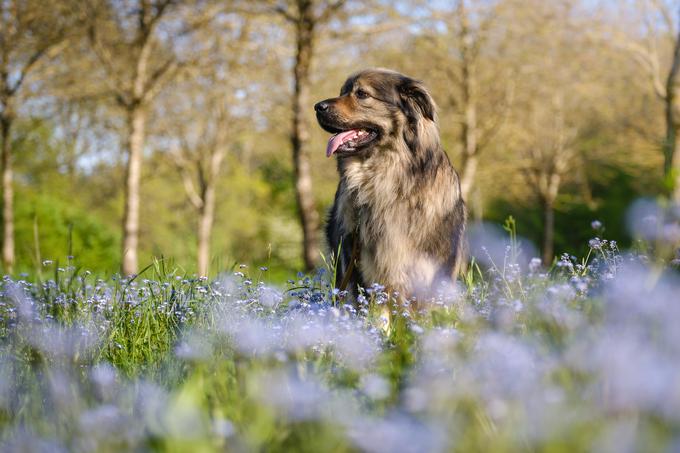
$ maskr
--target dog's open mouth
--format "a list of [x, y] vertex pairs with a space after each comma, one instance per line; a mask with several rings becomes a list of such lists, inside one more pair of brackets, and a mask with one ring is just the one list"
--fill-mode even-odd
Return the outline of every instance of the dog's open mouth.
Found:
[[372, 141], [377, 137], [377, 133], [373, 131], [365, 129], [352, 129], [340, 132], [331, 136], [327, 144], [326, 153], [327, 157], [329, 157], [336, 153], [352, 152]]

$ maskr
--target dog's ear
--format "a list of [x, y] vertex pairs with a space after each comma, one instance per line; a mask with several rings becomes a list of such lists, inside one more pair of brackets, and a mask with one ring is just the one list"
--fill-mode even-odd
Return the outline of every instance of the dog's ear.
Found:
[[421, 115], [431, 121], [435, 121], [435, 112], [436, 108], [432, 98], [427, 90], [421, 82], [408, 78], [404, 78], [398, 87], [398, 91], [401, 101], [402, 107], [408, 117], [415, 117], [416, 113], [413, 109], [418, 109]]

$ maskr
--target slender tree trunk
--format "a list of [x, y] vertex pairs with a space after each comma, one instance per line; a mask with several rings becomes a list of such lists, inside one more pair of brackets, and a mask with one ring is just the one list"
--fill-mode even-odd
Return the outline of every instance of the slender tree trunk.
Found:
[[208, 276], [210, 257], [210, 249], [213, 221], [214, 223], [215, 201], [215, 189], [213, 184], [209, 184], [205, 189], [203, 197], [203, 203], [199, 211], [198, 230], [198, 247], [197, 256], [198, 274], [201, 276]]
[[554, 172], [549, 172], [544, 175], [544, 187], [539, 191], [544, 211], [543, 254], [543, 261], [545, 265], [549, 265], [552, 261], [554, 256], [554, 232], [555, 228], [554, 209], [554, 205], [558, 195], [561, 181], [561, 174]]
[[463, 161], [461, 181], [461, 190], [463, 198], [467, 200], [471, 191], [476, 175], [478, 163], [478, 131], [476, 101], [476, 85], [474, 65], [470, 62], [463, 64], [463, 88], [464, 118], [461, 131], [461, 138], [463, 146]]
[[141, 171], [145, 134], [146, 112], [143, 106], [136, 106], [128, 109], [128, 137], [127, 150], [128, 158], [126, 167], [125, 186], [125, 202], [123, 224], [123, 230], [122, 251], [123, 255], [122, 266], [122, 274], [129, 275], [136, 273], [138, 268], [139, 211], [140, 207], [140, 189]]
[[314, 27], [313, 6], [312, 2], [303, 1], [299, 3], [300, 13], [300, 18], [296, 25], [296, 31], [297, 49], [294, 70], [293, 119], [291, 139], [295, 179], [295, 186], [298, 211], [303, 233], [303, 258], [305, 267], [308, 271], [314, 268], [319, 254], [318, 238], [319, 218], [316, 208], [312, 187], [311, 169], [307, 147], [309, 136], [308, 124], [305, 113], [307, 109], [311, 108], [309, 104], [309, 77], [314, 41]]
[[674, 110], [675, 96], [674, 87], [669, 87], [667, 93], [665, 100], [665, 111], [666, 135], [664, 145], [664, 175], [665, 183], [668, 184], [669, 194], [675, 202], [680, 202], [680, 154], [678, 150], [680, 147], [680, 140], [679, 127]]
[[461, 133], [461, 140], [463, 147], [463, 162], [461, 180], [461, 191], [464, 199], [468, 199], [476, 176], [478, 161], [478, 150], [477, 94], [476, 56], [472, 44], [474, 39], [471, 33], [469, 19], [464, 0], [459, 0], [457, 4], [457, 13], [460, 27], [459, 36], [461, 56], [461, 82], [463, 117]]
[[464, 200], [468, 201], [471, 192], [477, 169], [478, 163], [478, 155], [472, 155], [464, 154], [463, 159], [461, 173], [461, 192]]
[[676, 150], [680, 149], [680, 134], [676, 131], [674, 136], [675, 144], [675, 151], [673, 154], [671, 161], [671, 171], [674, 177], [674, 186], [673, 199], [676, 203], [680, 203], [680, 153]]
[[546, 199], [543, 202], [544, 217], [543, 236], [543, 254], [542, 252], [543, 263], [548, 267], [553, 260], [554, 252], [554, 200]]
[[12, 158], [10, 136], [12, 121], [11, 117], [5, 116], [0, 121], [2, 148], [1, 156], [2, 162], [3, 215], [3, 234], [2, 257], [4, 272], [9, 274], [13, 272], [15, 260], [14, 234], [13, 185], [13, 175]]
[[673, 108], [673, 96], [669, 93], [664, 100], [665, 120], [666, 132], [664, 142], [664, 176], [668, 176], [672, 168], [672, 164], [673, 158], [677, 144], [677, 128], [675, 124]]
[[[676, 123], [674, 108], [675, 98], [674, 88], [670, 87], [664, 100], [665, 120], [666, 132], [663, 151], [664, 155], [664, 176], [666, 184], [671, 184], [676, 183], [671, 187], [669, 186], [670, 191], [674, 190], [676, 194], [679, 189], [676, 181], [670, 180], [675, 176], [677, 179], [678, 175], [673, 175], [675, 158], [680, 139], [678, 135], [678, 126]], [[676, 201], [679, 198], [675, 197]]]
[[676, 172], [680, 169], [675, 163], [678, 161], [677, 152], [680, 140], [678, 136], [679, 124], [676, 117], [676, 83], [677, 75], [680, 70], [680, 32], [678, 32], [674, 44], [672, 63], [665, 82], [665, 89], [664, 104], [666, 128], [666, 134], [664, 146], [664, 174], [665, 182], [670, 185], [670, 194], [676, 202], [680, 202], [680, 173]]
[[461, 129], [461, 140], [463, 147], [463, 158], [461, 172], [461, 191], [464, 200], [468, 200], [476, 177], [479, 153], [477, 115], [475, 89], [475, 76], [473, 66], [466, 63], [463, 67], [463, 91], [464, 117]]

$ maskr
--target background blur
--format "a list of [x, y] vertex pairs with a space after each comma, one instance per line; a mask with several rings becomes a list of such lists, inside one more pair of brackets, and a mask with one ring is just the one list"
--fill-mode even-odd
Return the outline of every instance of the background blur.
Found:
[[461, 176], [472, 220], [499, 222], [513, 214], [520, 233], [535, 242], [546, 262], [562, 252], [580, 253], [592, 235], [591, 220], [603, 223], [606, 237], [628, 244], [624, 213], [632, 201], [640, 197], [673, 197], [680, 160], [676, 149], [676, 74], [680, 66], [679, 1], [520, 0], [425, 2], [349, 1], [71, 0], [0, 0], [0, 115], [3, 180], [3, 271], [33, 273], [47, 260], [65, 262], [70, 255], [77, 264], [106, 276], [121, 270], [132, 274], [160, 256], [191, 272], [213, 275], [239, 262], [268, 267], [274, 280], [321, 262], [318, 251], [324, 249], [320, 232], [337, 183], [335, 162], [323, 155], [328, 135], [315, 124], [313, 103], [336, 95], [349, 73], [370, 66], [389, 67], [424, 81], [438, 104], [442, 142]]

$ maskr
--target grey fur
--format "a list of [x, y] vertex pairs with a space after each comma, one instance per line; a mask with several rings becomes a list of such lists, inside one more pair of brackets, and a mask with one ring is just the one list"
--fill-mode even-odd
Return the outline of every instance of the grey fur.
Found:
[[340, 179], [326, 229], [327, 241], [332, 252], [337, 252], [338, 284], [342, 281], [348, 268], [355, 241], [360, 241], [358, 267], [351, 274], [350, 288], [355, 295], [357, 287], [377, 282], [407, 297], [427, 295], [440, 280], [454, 281], [462, 262], [466, 211], [461, 195], [459, 179], [440, 143], [434, 102], [422, 83], [393, 71], [382, 69], [368, 69], [350, 76], [342, 87], [340, 96], [320, 102], [316, 107], [319, 124], [326, 130], [333, 133], [351, 129], [365, 129], [378, 133], [374, 140], [353, 150], [337, 153], [337, 163]]

